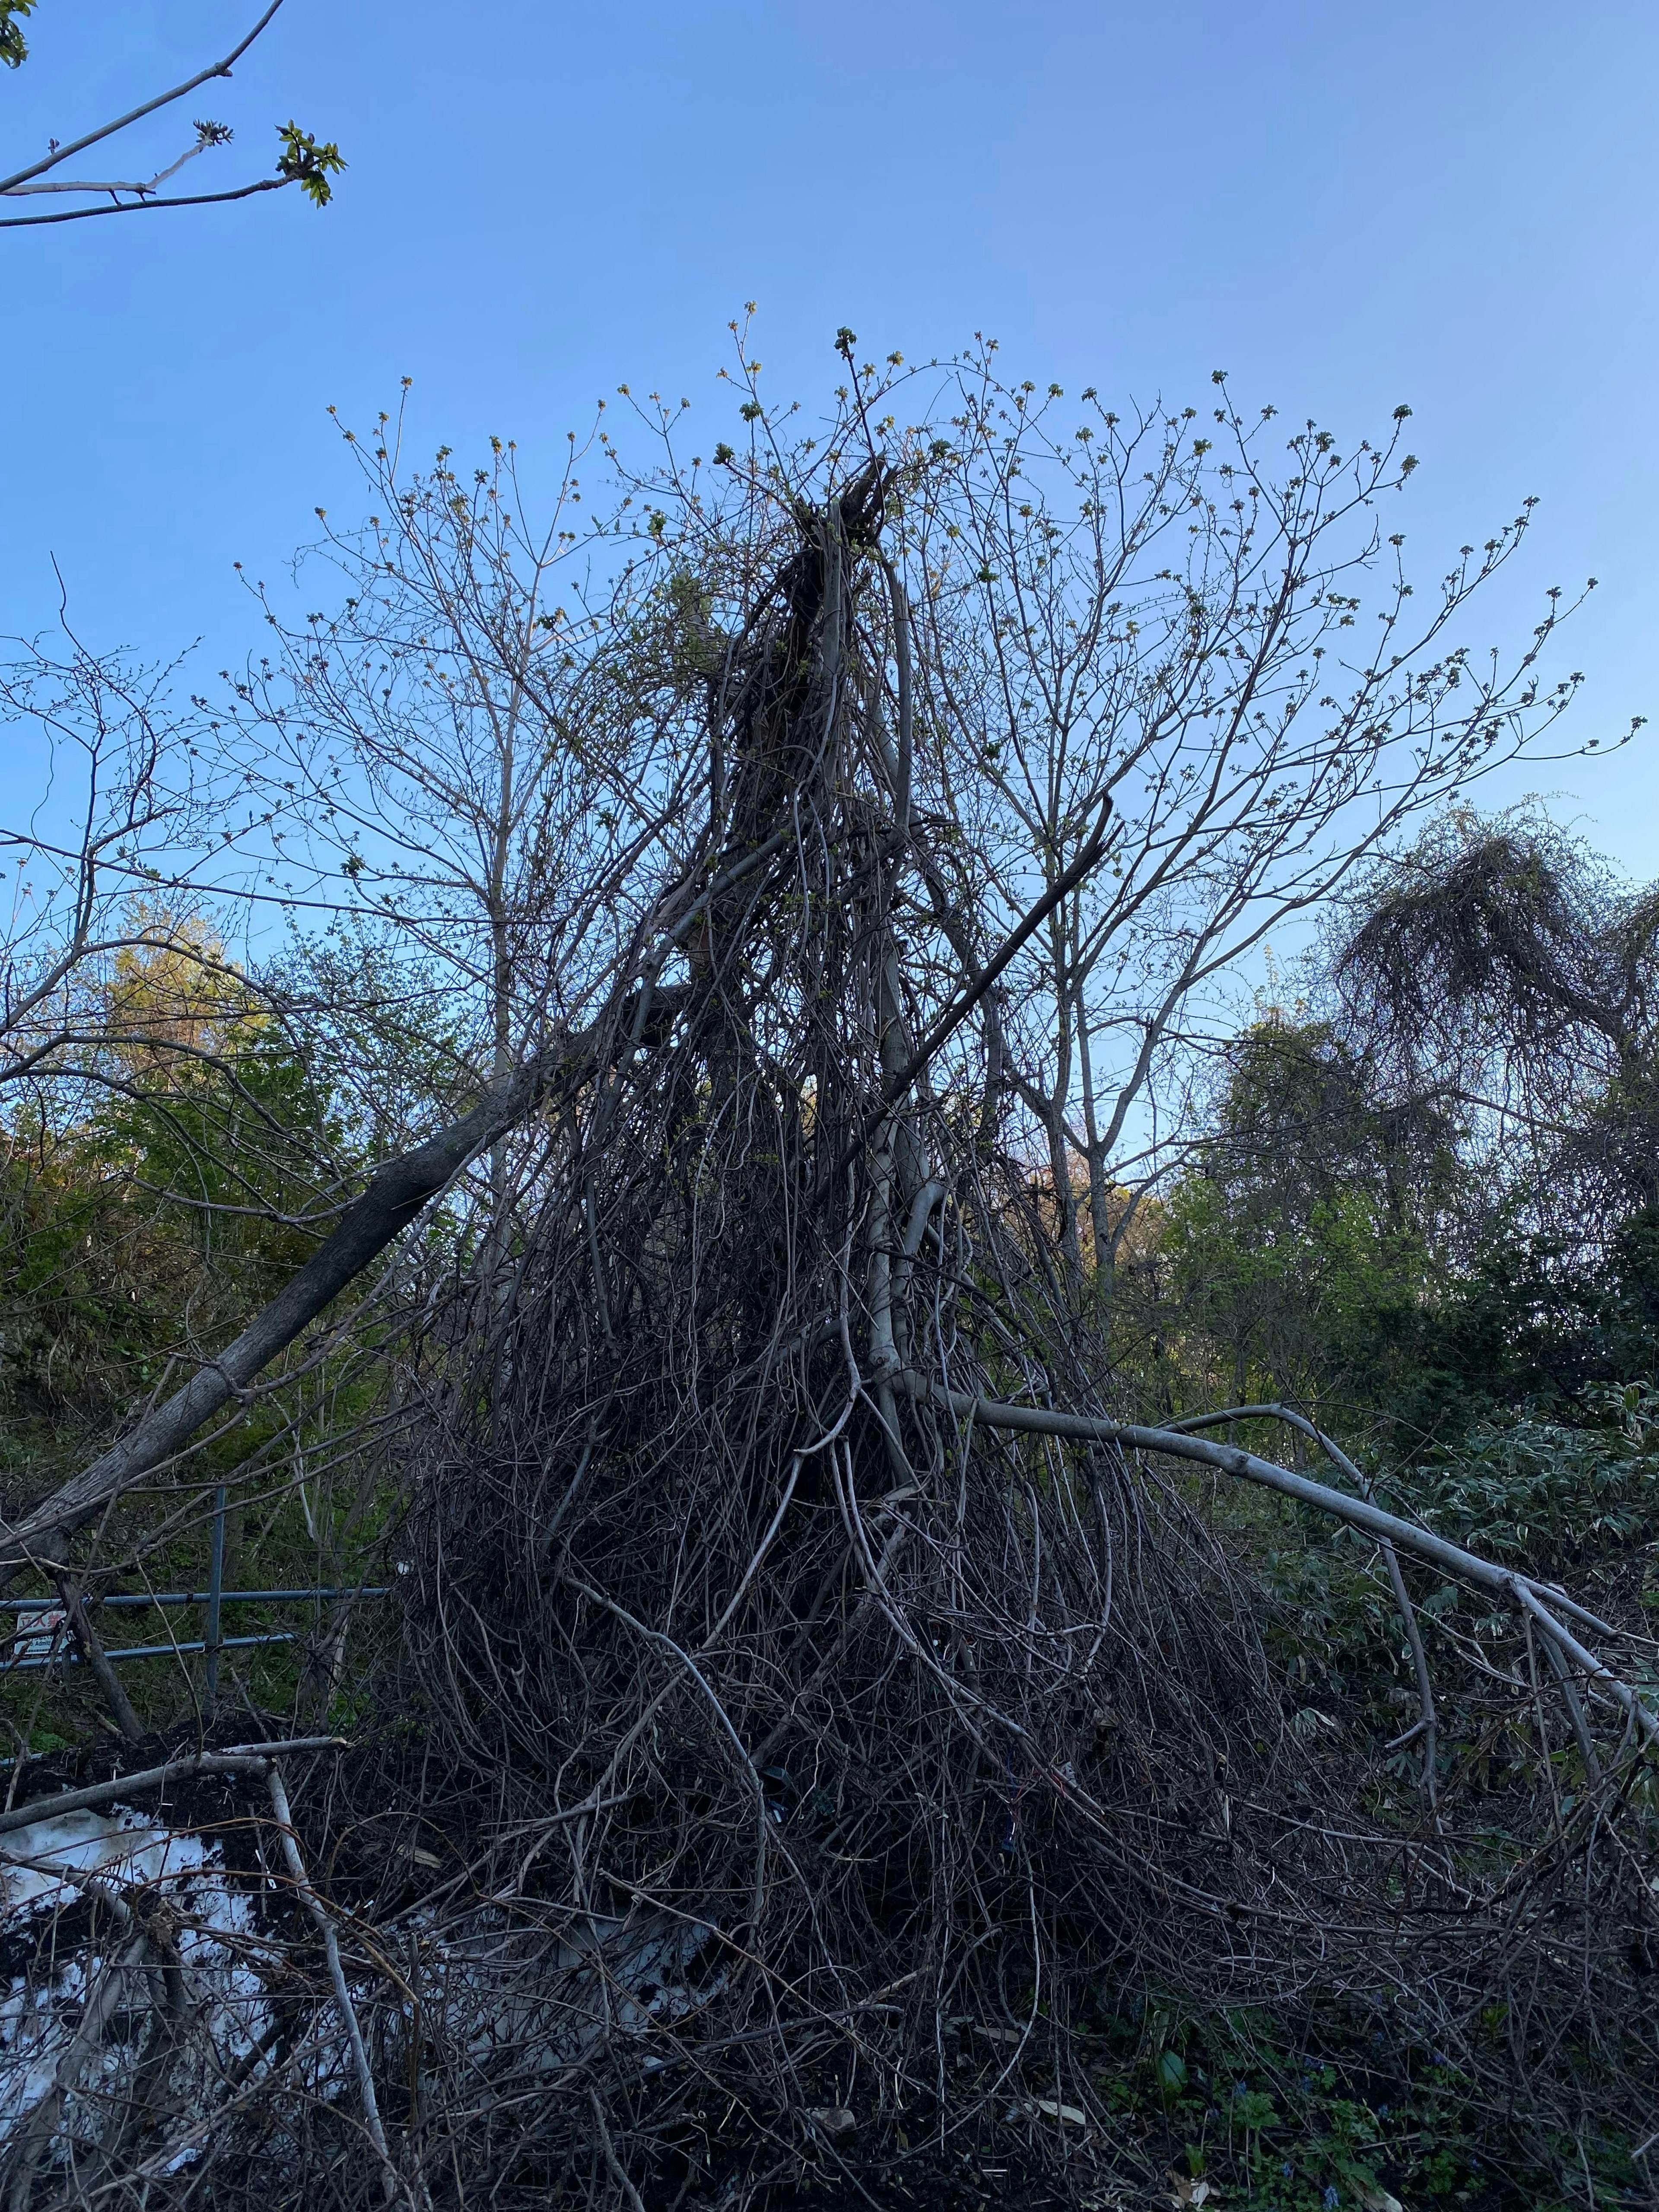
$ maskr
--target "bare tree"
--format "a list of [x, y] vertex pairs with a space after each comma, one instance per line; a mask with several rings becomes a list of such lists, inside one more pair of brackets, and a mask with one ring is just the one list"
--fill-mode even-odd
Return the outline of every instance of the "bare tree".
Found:
[[1362, 440], [1346, 460], [1331, 434], [1309, 422], [1289, 437], [1277, 472], [1273, 410], [1248, 423], [1219, 386], [1211, 420], [1153, 408], [1121, 418], [1097, 401], [1000, 383], [986, 355], [956, 385], [951, 462], [919, 477], [901, 525], [923, 635], [919, 707], [937, 805], [961, 830], [954, 847], [1000, 912], [1017, 911], [1032, 879], [1052, 879], [1107, 799], [1115, 805], [1106, 864], [1061, 904], [1008, 986], [1004, 1067], [1042, 1144], [1066, 1268], [1079, 1290], [1085, 1271], [1078, 1206], [1084, 1205], [1089, 1260], [1105, 1279], [1141, 1194], [1177, 1158], [1191, 1127], [1182, 1103], [1195, 1061], [1237, 1027], [1240, 973], [1271, 934], [1314, 913], [1407, 824], [1520, 754], [1532, 751], [1573, 695], [1576, 676], [1547, 684], [1539, 668], [1559, 617], [1557, 594], [1523, 650], [1477, 657], [1455, 635], [1472, 597], [1520, 544], [1531, 506], [1478, 551], [1466, 545], [1420, 615], [1382, 508], [1402, 490], [1416, 463], [1401, 450], [1403, 406], [1380, 446]]
[[[545, 605], [544, 534], [512, 540], [501, 478], [403, 483], [347, 597], [246, 683], [237, 744], [286, 749], [250, 811], [300, 854], [278, 896], [318, 900], [445, 967], [467, 1010], [471, 1109], [378, 1170], [330, 1237], [234, 1341], [5, 1534], [10, 1571], [90, 1542], [82, 1529], [246, 1393], [441, 1191], [521, 1128], [511, 1224], [442, 1301], [404, 1458], [398, 1649], [363, 1695], [362, 1740], [307, 1810], [270, 1787], [303, 1936], [263, 1891], [243, 1940], [265, 1971], [236, 2020], [188, 1998], [181, 1951], [156, 1951], [155, 1998], [123, 2002], [94, 2111], [79, 2021], [54, 2016], [41, 2119], [7, 2148], [21, 2205], [72, 2158], [136, 2197], [163, 2173], [290, 2195], [320, 2174], [343, 2202], [466, 2192], [636, 2201], [658, 2185], [757, 2206], [784, 2173], [937, 2183], [963, 2146], [1108, 2118], [1069, 2035], [1093, 1975], [1132, 1971], [1218, 2006], [1322, 1991], [1382, 2036], [1425, 2032], [1547, 2135], [1571, 2138], [1577, 2087], [1534, 2054], [1546, 1979], [1554, 2044], [1620, 2027], [1603, 2103], [1632, 2125], [1647, 2111], [1653, 2023], [1627, 1964], [1651, 1913], [1635, 1790], [1659, 1722], [1633, 1679], [1638, 1650], [1577, 1599], [1379, 1509], [1352, 1461], [1280, 1407], [1212, 1407], [1158, 1427], [1136, 1419], [1078, 1287], [1085, 1254], [1064, 1192], [1033, 1188], [1030, 1128], [1077, 1134], [1057, 1038], [1130, 1036], [1085, 1141], [1117, 1144], [1160, 1056], [1204, 1042], [1193, 1008], [1261, 928], [1340, 873], [1340, 841], [1549, 726], [1563, 695], [1474, 680], [1428, 623], [1427, 667], [1357, 656], [1358, 708], [1323, 708], [1315, 654], [1354, 611], [1348, 571], [1284, 556], [1326, 456], [1296, 446], [1258, 584], [1252, 524], [1209, 514], [1182, 433], [1157, 420], [1152, 534], [1196, 531], [1198, 568], [1142, 577], [1081, 519], [1077, 589], [1010, 471], [1029, 392], [997, 386], [982, 356], [936, 370], [944, 418], [899, 427], [896, 383], [853, 359], [848, 380], [826, 430], [788, 440], [743, 364], [750, 446], [678, 464], [676, 409], [647, 407], [664, 457], [623, 483], [564, 614]], [[1390, 1824], [1291, 1721], [1241, 1563], [1167, 1462], [1273, 1492], [1376, 1547], [1433, 1746], [1436, 1689], [1405, 1569], [1420, 1560], [1494, 1608], [1473, 1661], [1530, 1744], [1540, 1784], [1515, 1866], [1448, 1832], [1425, 1765], [1419, 1815]], [[137, 1959], [118, 1891], [81, 1984], [100, 2037]], [[1279, 1422], [1329, 1462], [1330, 1481], [1197, 1433], [1241, 1420]], [[993, 526], [1019, 539], [1023, 599], [985, 605], [1006, 579]], [[1571, 1746], [1589, 1814], [1570, 1826], [1553, 1783]], [[1305, 660], [1281, 648], [1318, 579]], [[567, 665], [549, 648], [576, 605], [587, 624]], [[169, 1759], [131, 1778], [149, 1792], [189, 1778]], [[1512, 2037], [1484, 2034], [1500, 1988]]]
[[[586, 507], [580, 470], [591, 448], [574, 440], [562, 479], [538, 520], [514, 449], [493, 440], [489, 465], [459, 477], [446, 448], [426, 473], [407, 468], [399, 422], [383, 416], [368, 441], [344, 434], [363, 467], [373, 514], [361, 532], [328, 532], [298, 566], [296, 586], [328, 596], [332, 610], [297, 622], [262, 585], [258, 591], [275, 648], [235, 683], [223, 726], [272, 833], [269, 865], [297, 914], [329, 914], [362, 954], [378, 953], [409, 1004], [441, 1010], [457, 1097], [501, 1084], [603, 999], [642, 922], [652, 884], [685, 863], [702, 767], [687, 739], [700, 714], [703, 678], [663, 556], [647, 535], [642, 562], [616, 556], [616, 533], [626, 512]], [[490, 1206], [499, 1218], [511, 1202], [504, 1134], [490, 1148]]]
[[[33, 645], [0, 674], [0, 712], [43, 748], [44, 793], [32, 820], [0, 825], [6, 920], [0, 942], [0, 1092], [41, 1094], [52, 1083], [97, 1081], [99, 1057], [115, 1039], [106, 992], [114, 961], [168, 940], [168, 916], [189, 915], [213, 894], [237, 837], [222, 830], [222, 789], [176, 710], [172, 670], [148, 670], [89, 653], [67, 629], [58, 654]], [[205, 971], [211, 958], [198, 946], [197, 964]]]
[[[1000, 383], [990, 349], [920, 372], [858, 364], [842, 332], [848, 379], [828, 433], [789, 446], [739, 345], [750, 451], [680, 460], [681, 410], [653, 399], [642, 414], [664, 455], [585, 522], [576, 447], [548, 519], [532, 527], [508, 447], [463, 484], [442, 450], [431, 473], [407, 475], [391, 417], [358, 450], [378, 508], [360, 536], [329, 534], [321, 550], [348, 585], [340, 607], [295, 625], [265, 601], [280, 652], [250, 670], [210, 731], [236, 750], [246, 810], [226, 843], [259, 860], [247, 895], [375, 933], [459, 1012], [457, 1083], [519, 1105], [461, 1115], [457, 1130], [490, 1125], [489, 1199], [497, 1259], [518, 1197], [544, 1203], [545, 1147], [531, 1141], [509, 1188], [507, 1130], [544, 1087], [534, 1071], [684, 961], [692, 988], [718, 979], [718, 902], [689, 940], [659, 919], [709, 866], [797, 836], [777, 767], [737, 773], [731, 733], [755, 619], [789, 566], [804, 483], [861, 465], [855, 496], [879, 512], [888, 623], [833, 679], [856, 687], [896, 821], [884, 870], [877, 1018], [888, 1079], [977, 1085], [988, 1133], [1012, 1090], [1040, 1133], [1067, 1303], [1085, 1285], [1072, 1161], [1084, 1163], [1094, 1260], [1103, 1267], [1182, 1131], [1164, 1117], [1240, 963], [1274, 926], [1324, 900], [1403, 823], [1550, 730], [1577, 679], [1544, 690], [1535, 665], [1557, 619], [1554, 604], [1511, 671], [1479, 673], [1448, 627], [1512, 548], [1525, 518], [1460, 562], [1414, 630], [1395, 534], [1377, 650], [1347, 651], [1381, 540], [1374, 508], [1411, 474], [1394, 435], [1345, 465], [1326, 432], [1297, 432], [1282, 481], [1266, 470], [1267, 425], [1216, 407], [1217, 442], [1156, 411], [1127, 427], [1090, 394], [1069, 437], [1052, 427], [1064, 395]], [[747, 1061], [799, 980], [775, 951], [724, 1048]], [[76, 1492], [77, 1516], [149, 1462], [123, 1449]], [[928, 1181], [898, 1133], [890, 1204], [904, 1213]], [[262, 1365], [315, 1311], [308, 1295], [249, 1345]], [[901, 433], [895, 407], [927, 379], [929, 409]], [[317, 1284], [350, 1279], [319, 1253]]]

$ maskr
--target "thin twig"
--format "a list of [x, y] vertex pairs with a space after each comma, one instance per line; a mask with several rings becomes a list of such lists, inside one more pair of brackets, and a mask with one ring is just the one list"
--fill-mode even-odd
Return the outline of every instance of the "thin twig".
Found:
[[367, 2129], [380, 2162], [383, 2195], [388, 2203], [395, 2202], [400, 2194], [399, 2179], [389, 2153], [373, 2077], [358, 2019], [343, 1973], [334, 1923], [309, 1881], [301, 1856], [280, 1767], [273, 1761], [267, 1769], [267, 1784], [283, 1851], [293, 1881], [321, 1937], [335, 1999], [351, 2050]]
[[0, 196], [7, 193], [164, 106], [175, 102], [210, 80], [229, 75], [234, 65], [266, 28], [284, 0], [270, 0], [270, 4], [248, 33], [223, 58], [170, 90], [143, 103], [114, 120], [66, 144], [51, 150], [45, 159], [0, 179]]

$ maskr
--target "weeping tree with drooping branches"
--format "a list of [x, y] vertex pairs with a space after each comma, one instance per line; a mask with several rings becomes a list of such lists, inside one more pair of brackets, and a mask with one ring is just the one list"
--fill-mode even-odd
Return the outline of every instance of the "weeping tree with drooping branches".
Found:
[[[60, 1546], [306, 1333], [441, 1189], [477, 1210], [465, 1267], [408, 1328], [400, 1640], [366, 1695], [381, 1714], [313, 1818], [335, 1905], [365, 1937], [331, 1999], [294, 1994], [258, 2096], [240, 2094], [216, 2144], [267, 2194], [327, 2166], [341, 2194], [574, 2193], [638, 2203], [720, 2173], [730, 2202], [854, 2162], [868, 2186], [898, 2189], [1006, 2127], [1011, 2084], [1040, 2065], [1051, 2112], [1096, 2109], [1071, 2036], [1091, 1984], [1163, 1984], [1209, 2004], [1319, 2005], [1441, 2038], [1497, 2086], [1511, 2061], [1476, 2047], [1471, 2024], [1519, 1960], [1565, 1906], [1586, 1932], [1572, 2033], [1603, 2034], [1615, 2084], [1642, 2063], [1619, 1949], [1647, 1908], [1628, 1867], [1541, 1831], [1498, 1880], [1506, 1935], [1437, 1804], [1433, 1685], [1405, 1571], [1415, 1558], [1492, 1593], [1559, 1669], [1540, 1755], [1571, 1740], [1607, 1784], [1644, 1760], [1656, 1723], [1574, 1600], [1380, 1510], [1363, 1473], [1293, 1411], [1234, 1406], [1145, 1426], [1091, 1297], [1140, 1190], [1181, 1153], [1186, 1080], [1263, 931], [1328, 896], [1401, 824], [1547, 733], [1570, 694], [1536, 673], [1549, 624], [1505, 668], [1460, 649], [1452, 626], [1514, 535], [1452, 571], [1417, 628], [1378, 514], [1409, 471], [1393, 440], [1345, 459], [1311, 427], [1270, 467], [1271, 416], [1115, 416], [1000, 380], [988, 351], [920, 374], [861, 366], [843, 332], [846, 377], [828, 425], [797, 437], [740, 360], [749, 443], [683, 463], [677, 410], [643, 410], [661, 458], [630, 469], [601, 525], [529, 537], [500, 473], [403, 479], [389, 434], [368, 448], [380, 519], [331, 555], [358, 564], [343, 614], [298, 626], [238, 690], [233, 740], [283, 788], [285, 854], [389, 947], [412, 945], [471, 1018], [477, 1103], [378, 1172], [286, 1291], [196, 1380], [26, 1521], [30, 1544]], [[1423, 1797], [1412, 1892], [1392, 1884], [1400, 1834], [1356, 1813], [1352, 1770], [1291, 1728], [1243, 1568], [1183, 1469], [1277, 1491], [1374, 1546], [1422, 1703]], [[329, 2002], [368, 2054], [363, 2130], [289, 2055]], [[1273, 1420], [1330, 1474], [1243, 1450], [1238, 1425]], [[1532, 2071], [1540, 2110], [1570, 2126], [1571, 2085]], [[964, 2021], [994, 2036], [989, 2067], [957, 2067]]]

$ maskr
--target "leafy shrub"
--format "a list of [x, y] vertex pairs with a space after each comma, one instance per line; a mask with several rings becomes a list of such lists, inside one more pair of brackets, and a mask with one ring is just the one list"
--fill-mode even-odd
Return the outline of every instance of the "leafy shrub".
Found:
[[1523, 1411], [1481, 1419], [1438, 1462], [1395, 1478], [1395, 1499], [1443, 1534], [1536, 1571], [1560, 1566], [1659, 1535], [1659, 1390], [1647, 1382], [1588, 1384], [1578, 1395], [1586, 1418], [1575, 1424]]

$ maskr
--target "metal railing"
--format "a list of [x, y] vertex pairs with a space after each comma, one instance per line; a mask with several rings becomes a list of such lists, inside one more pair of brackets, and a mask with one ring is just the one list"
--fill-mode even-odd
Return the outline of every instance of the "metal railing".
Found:
[[[216, 1696], [221, 1652], [295, 1641], [300, 1631], [276, 1631], [230, 1637], [222, 1635], [222, 1608], [228, 1605], [355, 1601], [391, 1595], [392, 1585], [225, 1590], [223, 1586], [226, 1490], [222, 1486], [216, 1491], [208, 1589], [200, 1591], [118, 1592], [83, 1599], [88, 1612], [186, 1606], [204, 1607], [206, 1615], [201, 1638], [105, 1650], [101, 1656], [111, 1662], [206, 1653], [205, 1703], [211, 1707]], [[74, 1642], [68, 1607], [61, 1596], [0, 1596], [0, 1612], [11, 1611], [17, 1618], [10, 1639], [0, 1636], [0, 1674], [87, 1663]]]

